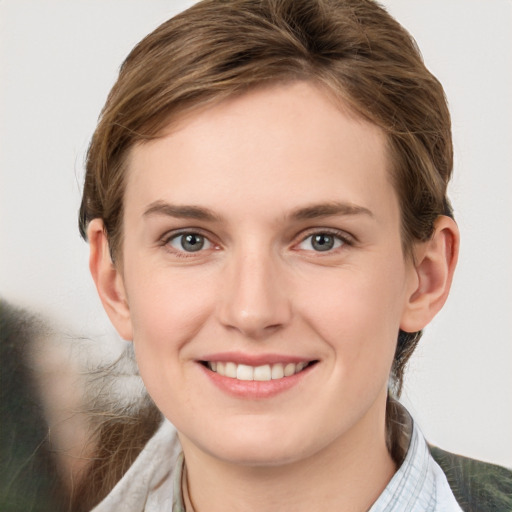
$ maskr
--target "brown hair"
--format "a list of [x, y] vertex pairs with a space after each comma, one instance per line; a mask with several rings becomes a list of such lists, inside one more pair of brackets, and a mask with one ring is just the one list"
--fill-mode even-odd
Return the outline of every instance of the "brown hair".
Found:
[[[381, 6], [370, 0], [204, 0], [161, 25], [134, 48], [121, 67], [118, 80], [109, 95], [88, 151], [84, 191], [79, 217], [80, 232], [85, 239], [88, 221], [95, 218], [103, 218], [113, 257], [119, 257], [122, 246], [122, 226], [125, 162], [130, 149], [138, 143], [158, 137], [168, 125], [186, 112], [263, 85], [280, 81], [307, 80], [317, 82], [361, 116], [380, 127], [387, 135], [392, 177], [400, 201], [404, 254], [408, 255], [414, 241], [427, 240], [433, 233], [435, 218], [452, 212], [445, 193], [452, 169], [452, 146], [449, 114], [442, 86], [425, 66], [414, 40]], [[405, 366], [422, 333], [400, 332], [392, 372], [396, 394], [400, 394]]]

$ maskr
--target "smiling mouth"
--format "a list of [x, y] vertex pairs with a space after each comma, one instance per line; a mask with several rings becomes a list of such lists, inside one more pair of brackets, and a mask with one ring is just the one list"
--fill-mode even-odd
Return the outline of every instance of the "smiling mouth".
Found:
[[242, 364], [238, 364], [234, 362], [224, 362], [202, 361], [202, 364], [211, 371], [221, 376], [243, 381], [258, 381], [262, 382], [267, 381], [283, 379], [297, 374], [317, 363], [315, 359], [314, 361], [294, 363], [282, 363], [268, 364], [257, 366], [253, 366]]

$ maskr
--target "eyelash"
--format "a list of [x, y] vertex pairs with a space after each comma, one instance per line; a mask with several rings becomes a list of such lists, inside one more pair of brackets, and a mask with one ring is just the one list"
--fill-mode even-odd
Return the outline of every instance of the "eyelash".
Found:
[[196, 253], [200, 253], [204, 252], [203, 246], [196, 251], [188, 251], [175, 248], [171, 246], [171, 242], [172, 242], [188, 235], [191, 235], [202, 238], [204, 242], [210, 245], [207, 249], [217, 249], [218, 245], [211, 241], [211, 237], [203, 233], [197, 229], [188, 229], [183, 231], [168, 233], [161, 238], [161, 244], [170, 252], [175, 256], [182, 258], [187, 258], [194, 257]]
[[315, 251], [314, 249], [306, 250], [321, 256], [323, 252], [327, 255], [347, 247], [353, 246], [355, 242], [354, 238], [346, 232], [333, 229], [319, 228], [311, 231], [305, 236], [303, 236], [298, 244], [295, 244], [295, 248], [302, 244], [307, 240], [316, 236], [327, 236], [332, 237], [341, 243], [336, 247], [331, 248], [324, 251], [319, 250]]
[[[194, 257], [195, 253], [201, 253], [206, 250], [219, 249], [218, 245], [211, 241], [210, 236], [203, 233], [197, 229], [189, 229], [184, 231], [174, 232], [163, 236], [160, 243], [170, 252], [174, 255], [180, 258], [187, 258]], [[309, 232], [306, 236], [302, 236], [299, 242], [294, 244], [293, 247], [296, 250], [302, 250], [297, 248], [307, 240], [315, 236], [325, 236], [332, 237], [340, 243], [337, 247], [330, 248], [324, 251], [311, 249], [306, 249], [306, 251], [320, 255], [325, 254], [331, 254], [337, 250], [346, 247], [354, 246], [355, 239], [346, 232], [332, 229], [323, 229], [319, 228]], [[175, 248], [171, 246], [171, 242], [188, 235], [200, 237], [209, 245], [206, 249], [201, 247], [196, 251], [188, 251]], [[183, 241], [181, 245], [183, 246]]]

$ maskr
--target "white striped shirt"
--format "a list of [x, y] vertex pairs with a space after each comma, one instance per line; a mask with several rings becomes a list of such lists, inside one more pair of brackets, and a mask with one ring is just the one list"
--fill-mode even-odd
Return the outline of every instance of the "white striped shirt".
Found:
[[[117, 512], [121, 510], [128, 512], [185, 512], [182, 494], [183, 459], [175, 428], [165, 419], [161, 426], [150, 440], [129, 469], [107, 497], [95, 508], [92, 512]], [[455, 500], [444, 473], [431, 456], [426, 442], [418, 427], [413, 421], [409, 447], [405, 459], [369, 512], [458, 512], [462, 510]]]

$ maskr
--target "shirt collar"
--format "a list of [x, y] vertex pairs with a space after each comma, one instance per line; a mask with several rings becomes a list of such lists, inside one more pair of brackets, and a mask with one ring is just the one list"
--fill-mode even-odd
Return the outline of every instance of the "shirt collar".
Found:
[[435, 510], [436, 496], [436, 488], [434, 475], [431, 466], [432, 460], [425, 440], [416, 424], [412, 422], [412, 428], [409, 446], [405, 459], [384, 490], [371, 508], [369, 512], [387, 512], [395, 510], [406, 510], [410, 512], [429, 512]]

